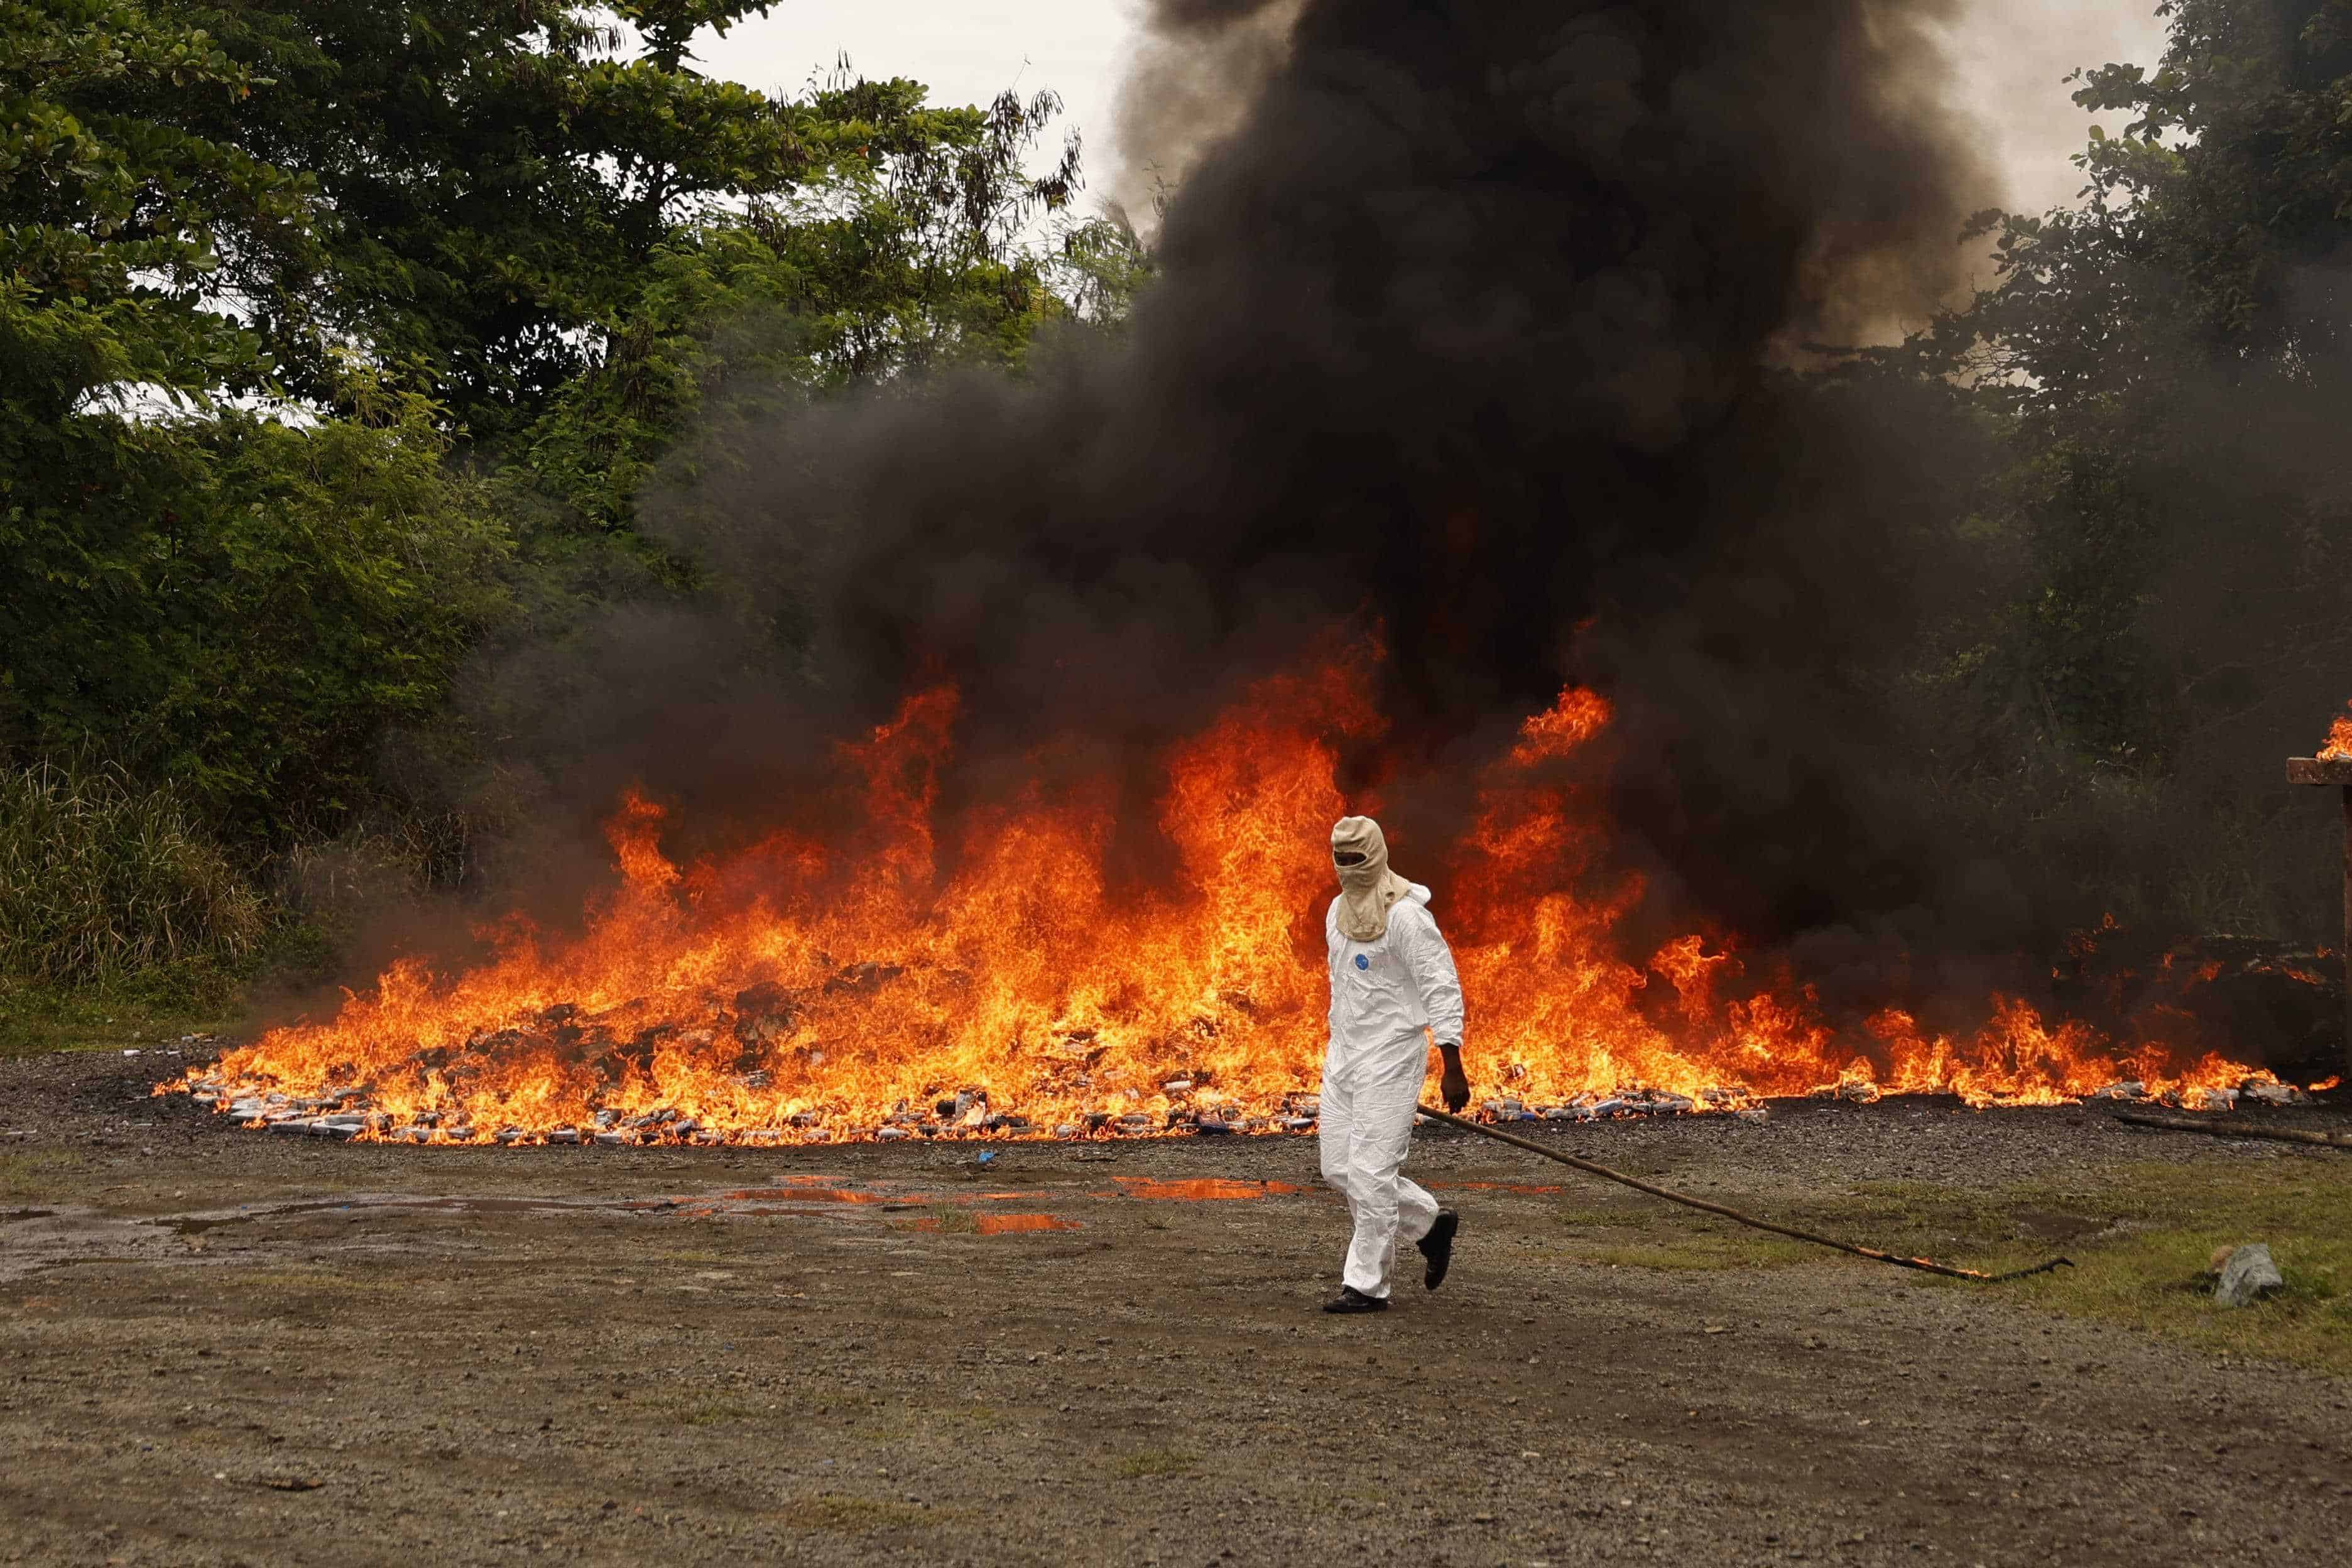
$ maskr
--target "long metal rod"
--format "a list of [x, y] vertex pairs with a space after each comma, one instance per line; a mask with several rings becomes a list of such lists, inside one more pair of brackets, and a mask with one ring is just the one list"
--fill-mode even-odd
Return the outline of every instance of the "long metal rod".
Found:
[[2312, 1131], [2234, 1125], [2227, 1121], [2207, 1121], [2126, 1111], [2115, 1117], [2120, 1122], [2156, 1129], [2197, 1133], [2229, 1139], [2260, 1139], [2352, 1150], [2352, 1136]]
[[1948, 1266], [1920, 1258], [1900, 1256], [1752, 1216], [1725, 1206], [1664, 1188], [1592, 1162], [1423, 1104], [1419, 1113], [1431, 1119], [1518, 1148], [1585, 1173], [1682, 1205], [1723, 1217], [1747, 1226], [1816, 1245], [1874, 1261], [1945, 1277], [1987, 1283], [2004, 1282], [2073, 1266], [2071, 1258], [2055, 1258], [2026, 1268], [1995, 1274]]

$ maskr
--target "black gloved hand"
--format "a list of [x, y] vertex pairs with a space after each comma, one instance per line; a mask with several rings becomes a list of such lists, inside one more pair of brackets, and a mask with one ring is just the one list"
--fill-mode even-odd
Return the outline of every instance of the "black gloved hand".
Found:
[[1460, 1058], [1458, 1044], [1441, 1043], [1439, 1047], [1444, 1057], [1444, 1066], [1441, 1079], [1441, 1100], [1449, 1112], [1459, 1114], [1469, 1102], [1470, 1089]]

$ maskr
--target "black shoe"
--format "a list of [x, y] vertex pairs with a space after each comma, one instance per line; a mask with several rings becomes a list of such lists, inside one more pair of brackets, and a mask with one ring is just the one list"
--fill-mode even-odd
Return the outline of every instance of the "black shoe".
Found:
[[1324, 1311], [1336, 1314], [1378, 1312], [1388, 1310], [1390, 1303], [1386, 1299], [1367, 1296], [1350, 1286], [1344, 1286], [1339, 1295], [1325, 1305]]
[[1427, 1289], [1433, 1290], [1442, 1284], [1449, 1269], [1454, 1237], [1460, 1224], [1458, 1213], [1449, 1210], [1440, 1210], [1427, 1235], [1415, 1244], [1427, 1260], [1424, 1283]]

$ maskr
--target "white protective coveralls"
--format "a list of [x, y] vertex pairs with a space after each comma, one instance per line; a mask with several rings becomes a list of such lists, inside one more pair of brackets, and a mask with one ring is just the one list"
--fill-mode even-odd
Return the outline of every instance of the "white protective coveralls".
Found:
[[1366, 1296], [1386, 1299], [1391, 1255], [1397, 1242], [1414, 1243], [1429, 1233], [1440, 1205], [1425, 1190], [1400, 1174], [1427, 1067], [1430, 1035], [1444, 1044], [1463, 1041], [1464, 1001], [1452, 953], [1427, 907], [1431, 890], [1413, 883], [1388, 911], [1384, 932], [1370, 942], [1351, 941], [1339, 926], [1340, 901], [1335, 899], [1326, 921], [1330, 984], [1329, 1037], [1319, 1104], [1320, 1173], [1347, 1200], [1354, 1226], [1342, 1282]]

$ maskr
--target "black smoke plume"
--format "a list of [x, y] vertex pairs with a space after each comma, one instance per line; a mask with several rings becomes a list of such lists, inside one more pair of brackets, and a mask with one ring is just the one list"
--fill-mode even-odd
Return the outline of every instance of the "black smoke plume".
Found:
[[[1887, 764], [1899, 744], [1877, 682], [1882, 657], [1956, 580], [1926, 519], [1956, 455], [1922, 438], [1935, 395], [1875, 391], [1820, 375], [1822, 348], [1922, 313], [1952, 289], [1962, 216], [1987, 183], [1941, 100], [1933, 0], [1648, 0], [1641, 5], [1520, 0], [1163, 0], [1153, 20], [1160, 48], [1235, 59], [1229, 131], [1199, 153], [1164, 218], [1157, 280], [1120, 338], [1049, 346], [1023, 378], [953, 378], [716, 434], [645, 502], [650, 527], [708, 566], [727, 612], [635, 611], [541, 716], [593, 799], [633, 774], [688, 805], [733, 808], [922, 681], [952, 679], [965, 696], [966, 794], [983, 794], [1048, 741], [1147, 780], [1150, 758], [1253, 675], [1298, 658], [1331, 626], [1380, 627], [1391, 731], [1355, 774], [1389, 781], [1408, 840], [1458, 826], [1468, 743], [1580, 679], [1605, 689], [1622, 712], [1609, 782], [1627, 861], [1649, 872], [1659, 932], [1686, 919], [1882, 974], [1890, 948], [2016, 946], [2030, 911], [2008, 872], [1956, 848]], [[1217, 82], [1147, 68], [1136, 90], [1207, 105]]]

